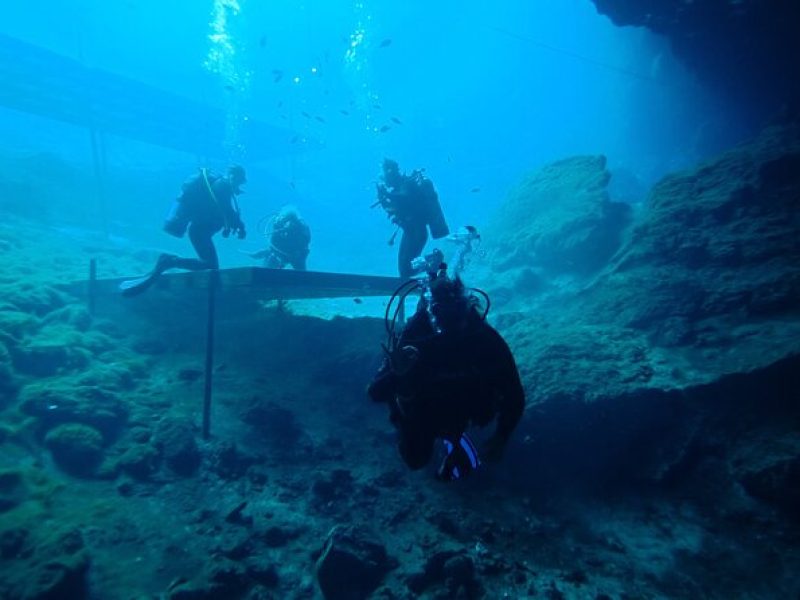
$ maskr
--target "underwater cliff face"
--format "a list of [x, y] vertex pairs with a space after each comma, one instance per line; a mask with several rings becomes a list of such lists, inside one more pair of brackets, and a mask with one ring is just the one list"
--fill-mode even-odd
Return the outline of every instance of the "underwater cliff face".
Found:
[[700, 76], [704, 82], [721, 90], [731, 102], [739, 106], [755, 126], [788, 107], [796, 113], [800, 96], [800, 83], [795, 75], [800, 48], [797, 31], [800, 26], [800, 6], [791, 0], [749, 1], [727, 0], [689, 2], [682, 0], [592, 0], [599, 12], [608, 16], [616, 25], [645, 27], [670, 39], [675, 54]]

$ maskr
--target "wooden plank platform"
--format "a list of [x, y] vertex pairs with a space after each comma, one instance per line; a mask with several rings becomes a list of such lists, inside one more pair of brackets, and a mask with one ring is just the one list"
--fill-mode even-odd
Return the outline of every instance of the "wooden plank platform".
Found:
[[[219, 290], [223, 295], [245, 297], [252, 300], [338, 298], [380, 296], [391, 296], [404, 280], [394, 277], [311, 271], [301, 271], [255, 267], [243, 267], [219, 270]], [[208, 289], [210, 278], [210, 271], [166, 273], [149, 290], [142, 294], [142, 298], [165, 292], [179, 296], [183, 291]], [[127, 278], [97, 279], [92, 285], [89, 280], [67, 285], [65, 290], [78, 296], [89, 296], [91, 284], [95, 298], [112, 295], [121, 296], [118, 285]], [[135, 301], [137, 297], [129, 300]]]

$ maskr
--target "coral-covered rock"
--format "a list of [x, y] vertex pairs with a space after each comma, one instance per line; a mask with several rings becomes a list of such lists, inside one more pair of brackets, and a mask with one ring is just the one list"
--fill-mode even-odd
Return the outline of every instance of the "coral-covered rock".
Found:
[[316, 564], [317, 579], [323, 595], [327, 600], [353, 600], [367, 598], [372, 591], [376, 589], [386, 574], [395, 566], [383, 546], [375, 541], [375, 537], [369, 532], [360, 528], [336, 526], [329, 534]]
[[49, 432], [45, 439], [45, 444], [51, 452], [56, 463], [63, 469], [71, 474], [84, 477], [93, 475], [103, 458], [103, 438], [100, 432], [89, 426], [76, 423], [68, 423], [56, 427]]
[[570, 274], [589, 275], [602, 267], [619, 247], [622, 233], [630, 221], [632, 212], [629, 205], [611, 201], [607, 191], [610, 175], [606, 168], [606, 159], [602, 156], [567, 158], [548, 165], [529, 175], [509, 196], [493, 217], [484, 234], [495, 271], [530, 269], [540, 270], [550, 275]]

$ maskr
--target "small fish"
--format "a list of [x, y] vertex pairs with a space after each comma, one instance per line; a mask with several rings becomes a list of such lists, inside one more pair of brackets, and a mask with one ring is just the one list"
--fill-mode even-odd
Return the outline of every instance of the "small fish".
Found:
[[390, 130], [391, 128], [391, 126], [387, 125], [383, 125], [379, 130], [380, 133], [384, 133]]
[[343, 109], [339, 109], [341, 110], [339, 111], [342, 115], [349, 116], [349, 111]]
[[262, 49], [263, 48], [266, 46], [267, 41], [267, 37], [266, 35], [262, 35], [259, 40], [259, 45]]
[[362, 304], [363, 302], [364, 301], [360, 298], [356, 297], [357, 298], [353, 298], [353, 302], [357, 304]]
[[479, 187], [475, 187], [470, 190], [471, 193], [477, 193], [481, 191], [481, 188]]
[[277, 104], [277, 108], [281, 108], [283, 105], [284, 104], [283, 101], [279, 101]]
[[395, 117], [391, 117], [391, 121], [399, 125], [402, 125], [402, 121], [399, 118]]
[[293, 181], [289, 183], [290, 188], [293, 190], [297, 189], [296, 188], [295, 184]]
[[231, 92], [235, 91], [235, 87], [233, 85], [227, 84], [229, 85], [225, 85], [224, 88], [226, 91]]
[[382, 106], [379, 104], [373, 104], [373, 108], [378, 110], [382, 109]]
[[318, 122], [322, 123], [326, 123], [326, 120], [322, 117], [318, 115], [314, 117]]
[[391, 45], [392, 44], [392, 40], [391, 38], [387, 38], [383, 40], [382, 40], [379, 46], [381, 48], [385, 48]]
[[303, 117], [307, 118], [311, 118], [311, 114], [306, 111], [302, 111], [301, 114]]
[[275, 83], [279, 82], [283, 78], [284, 72], [278, 69], [274, 69], [272, 70], [273, 82]]
[[294, 144], [298, 142], [300, 140], [300, 136], [298, 135], [294, 135], [290, 140], [290, 144]]

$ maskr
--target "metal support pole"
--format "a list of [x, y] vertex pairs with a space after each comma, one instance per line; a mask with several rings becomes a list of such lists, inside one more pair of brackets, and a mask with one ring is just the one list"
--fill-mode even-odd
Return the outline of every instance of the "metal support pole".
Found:
[[216, 288], [218, 284], [219, 274], [217, 270], [213, 269], [208, 271], [208, 285], [207, 328], [205, 366], [204, 400], [203, 407], [203, 421], [202, 430], [204, 439], [209, 439], [210, 435], [210, 427], [213, 375], [214, 349], [215, 312], [216, 296]]
[[89, 278], [88, 283], [87, 306], [88, 311], [91, 316], [94, 316], [95, 312], [96, 302], [97, 278], [97, 264], [96, 259], [92, 258], [89, 264]]

